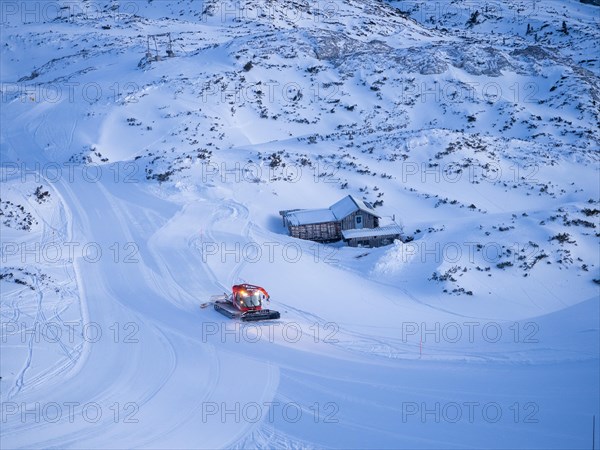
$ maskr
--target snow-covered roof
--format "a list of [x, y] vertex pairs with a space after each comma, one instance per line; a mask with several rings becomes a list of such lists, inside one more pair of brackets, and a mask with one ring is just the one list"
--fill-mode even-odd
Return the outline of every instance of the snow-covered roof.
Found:
[[308, 209], [286, 212], [285, 216], [288, 223], [294, 226], [322, 223], [331, 222], [335, 222], [336, 218], [331, 210], [327, 208], [322, 209]]
[[351, 239], [372, 237], [392, 235], [400, 235], [402, 231], [401, 227], [397, 224], [384, 227], [372, 228], [356, 229], [342, 230], [342, 234], [344, 239]]
[[340, 221], [356, 211], [361, 210], [377, 217], [380, 217], [374, 210], [370, 204], [354, 197], [352, 195], [348, 195], [334, 204], [330, 208], [316, 209], [304, 209], [280, 211], [280, 214], [285, 217], [290, 225], [295, 226]]
[[338, 220], [341, 220], [356, 211], [361, 210], [375, 216], [379, 217], [381, 216], [377, 215], [374, 209], [370, 204], [358, 199], [351, 195], [348, 195], [331, 206], [330, 209]]

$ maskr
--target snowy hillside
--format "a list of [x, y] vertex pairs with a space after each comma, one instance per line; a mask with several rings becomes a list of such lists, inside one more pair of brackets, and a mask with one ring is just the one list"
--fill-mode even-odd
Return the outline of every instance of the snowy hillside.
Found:
[[[590, 448], [594, 420], [599, 431], [600, 229], [600, 7], [575, 0], [468, 2], [453, 0], [438, 2], [356, 0], [325, 2], [153, 0], [73, 1], [1, 2], [0, 266], [0, 443], [7, 448]], [[350, 248], [342, 243], [320, 244], [289, 237], [278, 211], [300, 208], [325, 208], [349, 194], [374, 204], [383, 221], [402, 224], [404, 241], [378, 248]], [[250, 323], [233, 320], [200, 305], [243, 281], [266, 287], [280, 320]]]

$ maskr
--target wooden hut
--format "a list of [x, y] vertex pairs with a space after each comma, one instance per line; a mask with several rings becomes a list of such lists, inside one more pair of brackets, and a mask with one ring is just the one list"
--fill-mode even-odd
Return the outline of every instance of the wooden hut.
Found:
[[280, 214], [283, 218], [283, 223], [292, 237], [320, 242], [331, 242], [341, 240], [343, 230], [378, 228], [380, 216], [375, 211], [372, 205], [368, 203], [349, 195], [328, 208], [318, 209], [300, 209], [280, 211]]

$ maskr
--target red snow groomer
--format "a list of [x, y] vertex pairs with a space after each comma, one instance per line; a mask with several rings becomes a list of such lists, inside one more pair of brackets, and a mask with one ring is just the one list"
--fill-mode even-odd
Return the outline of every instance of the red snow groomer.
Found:
[[253, 321], [277, 319], [281, 317], [278, 311], [263, 309], [263, 301], [269, 301], [270, 297], [266, 290], [262, 287], [249, 284], [241, 284], [232, 286], [232, 294], [228, 295], [226, 294], [212, 297], [211, 300], [214, 305], [214, 309], [220, 313], [230, 318], [238, 318], [244, 321]]

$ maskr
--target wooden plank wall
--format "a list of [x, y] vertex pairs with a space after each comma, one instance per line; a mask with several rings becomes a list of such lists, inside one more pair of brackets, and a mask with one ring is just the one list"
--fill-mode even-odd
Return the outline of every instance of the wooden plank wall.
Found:
[[360, 214], [363, 218], [363, 228], [374, 228], [378, 227], [378, 218], [375, 216], [365, 212], [359, 210], [351, 214], [345, 218], [341, 222], [341, 230], [355, 229], [355, 217]]
[[341, 237], [341, 230], [338, 223], [334, 222], [326, 222], [328, 223], [311, 224], [296, 226], [290, 226], [290, 236], [298, 238], [308, 240], [322, 241], [339, 240]]

